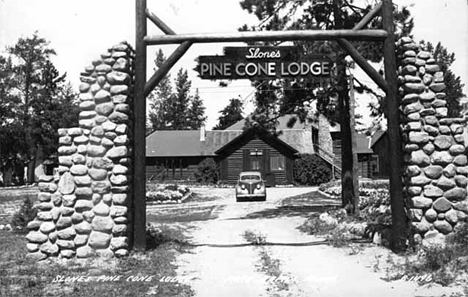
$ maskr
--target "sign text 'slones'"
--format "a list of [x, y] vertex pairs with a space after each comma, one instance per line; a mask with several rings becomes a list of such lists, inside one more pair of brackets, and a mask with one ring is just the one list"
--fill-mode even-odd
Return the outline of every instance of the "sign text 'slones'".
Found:
[[333, 64], [329, 58], [325, 56], [301, 56], [296, 47], [260, 47], [225, 47], [225, 56], [200, 56], [198, 59], [198, 64], [196, 69], [199, 73], [202, 79], [270, 79], [294, 77], [326, 77], [330, 76], [332, 70]]

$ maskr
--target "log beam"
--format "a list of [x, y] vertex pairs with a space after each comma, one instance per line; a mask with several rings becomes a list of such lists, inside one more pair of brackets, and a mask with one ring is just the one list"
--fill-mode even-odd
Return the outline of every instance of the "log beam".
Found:
[[388, 36], [384, 44], [384, 57], [385, 77], [389, 87], [386, 93], [385, 107], [388, 125], [387, 133], [389, 138], [388, 153], [391, 164], [389, 169], [390, 191], [390, 200], [392, 216], [392, 236], [391, 247], [394, 252], [402, 252], [406, 249], [407, 229], [407, 220], [404, 205], [402, 174], [402, 143], [400, 131], [400, 104], [398, 96], [397, 68], [393, 16], [393, 7], [392, 0], [383, 0], [382, 16], [384, 29], [388, 31]]
[[147, 45], [175, 44], [187, 41], [194, 43], [236, 42], [261, 41], [281, 41], [304, 40], [336, 40], [340, 38], [344, 38], [350, 40], [367, 41], [383, 41], [387, 36], [386, 30], [328, 30], [324, 31], [318, 30], [292, 30], [290, 31], [270, 31], [250, 32], [224, 33], [190, 34], [167, 35], [155, 36], [146, 36], [144, 39]]
[[[365, 60], [356, 48], [347, 40], [342, 38], [338, 40], [339, 45], [344, 49], [363, 70], [382, 90], [386, 92], [388, 88], [388, 85], [384, 78]], [[352, 30], [361, 30], [367, 26], [382, 10], [383, 3], [381, 2], [370, 11]]]
[[364, 28], [381, 12], [383, 4], [381, 1], [379, 4], [378, 4], [365, 16], [363, 18], [353, 29], [356, 30], [361, 30]]
[[133, 136], [134, 153], [133, 196], [133, 209], [132, 213], [133, 229], [133, 246], [136, 251], [144, 251], [146, 248], [146, 180], [145, 176], [146, 164], [146, 138], [145, 134], [146, 128], [146, 98], [144, 94], [144, 88], [146, 81], [146, 70], [147, 48], [143, 40], [147, 33], [147, 19], [145, 14], [146, 4], [146, 0], [138, 0], [136, 3], [136, 30], [135, 65], [134, 98], [133, 106], [134, 118]]
[[382, 75], [377, 72], [374, 67], [371, 66], [368, 62], [350, 42], [344, 39], [339, 39], [338, 42], [339, 44], [353, 59], [364, 71], [380, 88], [386, 92], [388, 89], [388, 84], [386, 80], [382, 76]]
[[186, 41], [180, 45], [164, 63], [153, 75], [145, 85], [144, 90], [144, 96], [148, 96], [150, 93], [171, 69], [175, 64], [187, 51], [191, 46], [193, 42]]
[[153, 13], [146, 8], [145, 12], [148, 19], [152, 21], [162, 32], [168, 35], [176, 35], [176, 33], [159, 18]]

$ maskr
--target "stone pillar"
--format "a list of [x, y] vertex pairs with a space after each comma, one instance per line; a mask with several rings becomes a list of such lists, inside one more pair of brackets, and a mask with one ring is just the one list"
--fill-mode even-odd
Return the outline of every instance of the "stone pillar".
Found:
[[466, 219], [468, 211], [468, 204], [466, 187], [468, 170], [463, 133], [465, 118], [447, 118], [447, 109], [444, 79], [444, 75], [429, 52], [422, 50], [412, 39], [405, 37], [398, 42], [400, 59], [402, 63], [399, 69], [399, 78], [401, 99], [403, 144], [405, 153], [404, 160], [404, 190], [408, 215], [411, 221], [412, 235], [415, 242], [428, 241], [451, 233], [458, 224]]
[[45, 176], [40, 178], [39, 187], [40, 191], [37, 217], [27, 225], [30, 231], [27, 236], [29, 256], [39, 260], [51, 256], [84, 258], [96, 254], [107, 257], [128, 255], [130, 232], [129, 210], [131, 198], [131, 176], [132, 168], [131, 151], [131, 92], [133, 77], [133, 51], [127, 44], [122, 43], [113, 47], [96, 60], [81, 73], [79, 127], [64, 129], [59, 129], [59, 164], [58, 177]]

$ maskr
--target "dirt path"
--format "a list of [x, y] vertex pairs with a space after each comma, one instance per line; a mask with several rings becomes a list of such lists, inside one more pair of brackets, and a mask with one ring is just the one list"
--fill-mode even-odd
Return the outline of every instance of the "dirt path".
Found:
[[[305, 189], [269, 189], [268, 202], [235, 203], [227, 190], [219, 204], [224, 206], [219, 210], [218, 219], [181, 224], [189, 227], [190, 243], [199, 244], [190, 253], [182, 254], [178, 259], [178, 275], [188, 282], [199, 297], [276, 296], [306, 297], [311, 296], [387, 296], [396, 297], [435, 296], [453, 296], [454, 289], [437, 287], [419, 287], [416, 283], [402, 281], [386, 282], [380, 278], [386, 276], [384, 272], [374, 272], [373, 265], [377, 258], [386, 259], [390, 251], [377, 247], [368, 249], [356, 255], [349, 255], [349, 249], [338, 249], [321, 243], [321, 239], [300, 232], [296, 227], [304, 222], [307, 212], [293, 211], [289, 208], [285, 209], [281, 204], [283, 198], [312, 191]], [[267, 245], [250, 245], [244, 236], [246, 231], [250, 231], [258, 237], [266, 239]]]

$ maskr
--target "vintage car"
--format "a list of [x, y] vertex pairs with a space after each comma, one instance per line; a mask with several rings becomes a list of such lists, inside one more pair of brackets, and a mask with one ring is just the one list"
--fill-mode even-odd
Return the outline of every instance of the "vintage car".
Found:
[[261, 201], [266, 201], [266, 190], [265, 183], [260, 172], [256, 171], [246, 171], [240, 173], [235, 189], [236, 193], [236, 202], [245, 201], [252, 201], [256, 200]]

